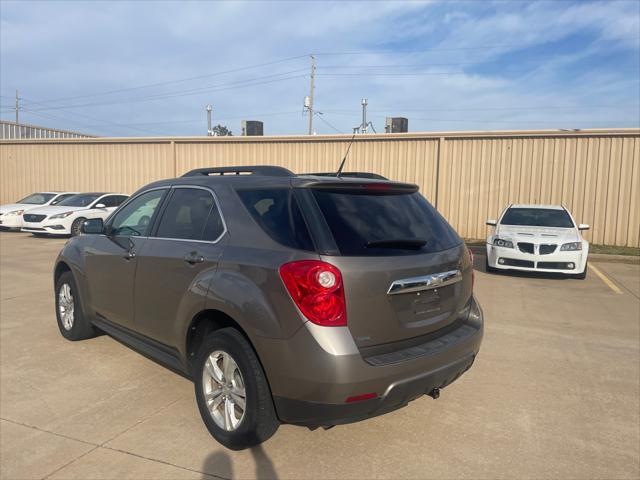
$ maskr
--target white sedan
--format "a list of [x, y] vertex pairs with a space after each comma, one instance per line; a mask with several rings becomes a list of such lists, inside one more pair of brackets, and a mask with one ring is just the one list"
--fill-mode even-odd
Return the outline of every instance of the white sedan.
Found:
[[23, 216], [24, 212], [34, 209], [57, 204], [69, 197], [77, 194], [77, 192], [37, 192], [31, 194], [15, 203], [0, 205], [0, 228], [13, 230], [15, 229], [19, 230], [23, 225]]
[[524, 271], [551, 272], [568, 274], [584, 280], [586, 276], [589, 244], [582, 236], [580, 232], [589, 229], [589, 225], [583, 224], [577, 225], [571, 215], [563, 206], [551, 205], [510, 205], [503, 212], [498, 220], [487, 220], [487, 225], [495, 227], [494, 233], [487, 237], [487, 259], [486, 268], [487, 272], [512, 269]]
[[107, 193], [82, 193], [67, 198], [55, 206], [50, 206], [31, 210], [23, 215], [23, 224], [22, 231], [31, 233], [35, 235], [70, 235], [74, 236], [80, 233], [82, 224], [86, 219], [99, 218], [105, 219], [121, 204], [129, 197], [125, 194]]

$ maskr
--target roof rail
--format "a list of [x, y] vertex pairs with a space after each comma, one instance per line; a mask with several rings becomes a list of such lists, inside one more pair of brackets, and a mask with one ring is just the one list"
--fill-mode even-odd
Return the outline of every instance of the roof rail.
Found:
[[[373, 173], [365, 172], [342, 172], [339, 177], [349, 177], [370, 179], [387, 180], [387, 178], [381, 175]], [[333, 177], [337, 176], [336, 172], [322, 172], [318, 173], [314, 173], [302, 174], [305, 175], [318, 176]]]
[[230, 167], [215, 167], [194, 169], [182, 175], [184, 177], [218, 175], [222, 176], [227, 175], [241, 175], [245, 174], [254, 175], [271, 176], [288, 177], [295, 176], [295, 174], [286, 168], [275, 166], [232, 166]]

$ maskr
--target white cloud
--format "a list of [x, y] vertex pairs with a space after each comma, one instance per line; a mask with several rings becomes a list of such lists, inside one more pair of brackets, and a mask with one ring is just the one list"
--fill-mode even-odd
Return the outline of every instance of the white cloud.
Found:
[[[370, 52], [355, 56], [318, 56], [317, 107], [327, 111], [323, 118], [347, 133], [360, 119], [360, 98], [367, 97], [378, 128], [382, 129], [384, 114], [408, 114], [411, 129], [541, 128], [603, 126], [608, 119], [620, 126], [638, 126], [638, 73], [629, 70], [638, 64], [639, 15], [636, 2], [574, 3], [558, 2], [525, 3], [315, 2], [96, 2], [4, 3], [1, 13], [0, 52], [2, 95], [9, 96], [19, 87], [24, 97], [39, 100], [74, 96], [201, 75], [313, 52]], [[85, 115], [118, 124], [155, 123], [137, 127], [158, 134], [194, 134], [203, 132], [205, 103], [214, 103], [214, 118], [225, 118], [237, 133], [240, 118], [257, 113], [301, 112], [303, 98], [308, 92], [308, 79], [298, 78], [276, 83], [142, 102], [90, 106], [72, 110], [42, 110], [39, 114], [71, 119], [61, 127], [80, 129], [101, 123]], [[75, 100], [87, 103], [213, 86], [281, 72], [308, 68], [309, 60], [304, 58], [259, 69], [112, 95]], [[297, 113], [264, 117], [267, 133], [305, 133], [306, 121]], [[329, 73], [399, 73], [419, 70], [433, 73], [425, 76], [325, 76]], [[336, 65], [363, 66], [386, 65], [447, 64], [421, 68], [327, 69]], [[539, 106], [628, 105], [611, 109], [538, 110]], [[578, 38], [572, 51], [555, 51], [543, 45], [573, 37]], [[534, 55], [525, 51], [506, 64], [502, 56], [520, 51], [522, 45], [541, 45]], [[94, 129], [105, 134], [143, 134], [113, 125]], [[595, 60], [607, 51], [625, 61], [600, 66]], [[24, 113], [29, 122], [50, 124], [64, 121], [38, 117], [32, 104], [33, 114]], [[170, 120], [194, 120], [194, 124], [155, 125]], [[481, 110], [485, 107], [531, 108], [523, 110]], [[318, 120], [319, 133], [331, 133], [332, 129]], [[10, 118], [5, 99], [1, 99], [3, 118]], [[459, 75], [436, 75], [444, 71], [467, 72]], [[473, 48], [500, 45], [496, 48]]]

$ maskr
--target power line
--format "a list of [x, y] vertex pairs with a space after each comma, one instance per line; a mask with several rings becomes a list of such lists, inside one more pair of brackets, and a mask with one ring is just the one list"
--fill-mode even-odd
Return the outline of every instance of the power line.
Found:
[[180, 83], [233, 73], [249, 70], [286, 62], [306, 57], [306, 54], [282, 59], [233, 69], [207, 74], [168, 81], [147, 84], [101, 92], [76, 96], [62, 97], [42, 101], [42, 103], [50, 103], [81, 98], [85, 98], [108, 95], [118, 93], [162, 86], [178, 83]]
[[[170, 92], [142, 97], [133, 97], [88, 103], [80, 104], [49, 106], [45, 105], [41, 108], [35, 109], [35, 111], [72, 109], [93, 106], [112, 105], [126, 103], [134, 103], [162, 99], [189, 96], [238, 88], [242, 88], [267, 84], [288, 80], [306, 77], [308, 75], [285, 76], [281, 76], [302, 71], [306, 71], [306, 68], [292, 71], [274, 74], [256, 78], [195, 89], [179, 92]], [[264, 81], [260, 80], [277, 76], [282, 77]]]
[[[586, 109], [609, 109], [632, 108], [640, 108], [640, 103], [633, 105], [590, 105], [568, 106], [546, 106], [526, 107], [522, 106], [510, 107], [484, 107], [462, 108], [451, 108], [447, 107], [439, 108], [417, 108], [397, 106], [384, 107], [369, 111], [376, 113], [382, 113], [392, 111], [419, 112], [454, 112], [500, 110], [511, 110], [515, 111], [526, 110], [550, 110], [555, 109], [559, 110]], [[350, 109], [326, 109], [323, 111], [338, 114], [354, 112]]]
[[[63, 117], [59, 117], [49, 114], [43, 114], [39, 112], [35, 112], [29, 109], [29, 113], [39, 116], [49, 117], [58, 120], [75, 122], [75, 120]], [[95, 117], [84, 114], [78, 113], [77, 112], [73, 115], [84, 117], [96, 121], [102, 122], [104, 121]], [[105, 122], [107, 126], [115, 126], [119, 128], [127, 130], [130, 128], [114, 122]], [[131, 129], [140, 131], [146, 133], [152, 133], [149, 131], [144, 129], [136, 128], [131, 128]], [[27, 100], [31, 103], [38, 104], [41, 102], [30, 99], [26, 99]]]
[[323, 117], [324, 113], [322, 112], [315, 112], [318, 114], [318, 118], [324, 123], [335, 131], [342, 134], [344, 132], [340, 130], [332, 124], [329, 122]]
[[[461, 71], [459, 72], [414, 72], [392, 73], [366, 72], [342, 73], [318, 73], [317, 76], [353, 76], [357, 77], [362, 76], [374, 77], [379, 76], [443, 76], [468, 75], [474, 75], [474, 72], [469, 72]], [[529, 70], [501, 70], [501, 73], [522, 73], [529, 72]]]

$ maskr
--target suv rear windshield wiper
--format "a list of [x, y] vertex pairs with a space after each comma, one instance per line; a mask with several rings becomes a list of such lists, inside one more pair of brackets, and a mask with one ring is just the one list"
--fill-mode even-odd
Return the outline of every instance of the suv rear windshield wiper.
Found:
[[394, 239], [371, 241], [366, 244], [366, 248], [387, 248], [410, 249], [418, 249], [422, 247], [427, 244], [427, 240], [416, 238], [418, 239]]

